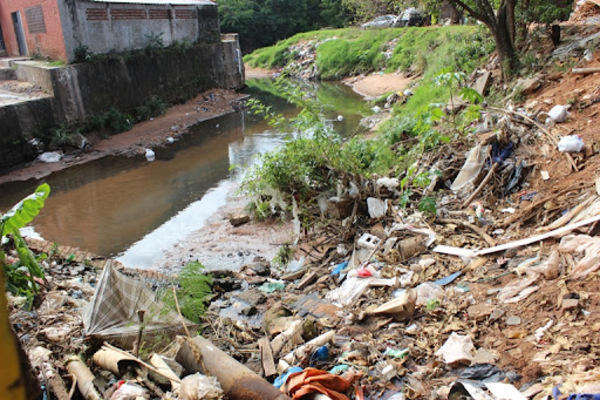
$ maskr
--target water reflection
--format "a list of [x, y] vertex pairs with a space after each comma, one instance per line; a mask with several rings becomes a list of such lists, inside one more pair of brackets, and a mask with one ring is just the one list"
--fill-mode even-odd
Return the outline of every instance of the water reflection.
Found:
[[[113, 157], [103, 159], [56, 173], [45, 179], [51, 186], [52, 192], [39, 216], [34, 221], [35, 230], [45, 238], [66, 245], [82, 248], [104, 256], [117, 254], [130, 247], [123, 257], [127, 265], [141, 267], [150, 264], [164, 249], [168, 249], [188, 234], [200, 228], [204, 222], [225, 200], [227, 193], [240, 177], [230, 170], [231, 165], [241, 167], [251, 163], [253, 155], [273, 149], [283, 142], [283, 136], [273, 130], [261, 119], [238, 112], [196, 125], [190, 134], [166, 148], [156, 150], [156, 162], [148, 163], [143, 156], [133, 158]], [[337, 123], [336, 127], [346, 132], [352, 132], [363, 112], [364, 103], [347, 87], [326, 85], [318, 87], [317, 98], [327, 104], [332, 103], [331, 115], [343, 114], [345, 118], [343, 123]], [[16, 202], [33, 191], [40, 182], [21, 182], [0, 186], [0, 210], [5, 211]], [[274, 111], [290, 116], [298, 112], [295, 108], [273, 93], [250, 87], [249, 94], [274, 107]]]

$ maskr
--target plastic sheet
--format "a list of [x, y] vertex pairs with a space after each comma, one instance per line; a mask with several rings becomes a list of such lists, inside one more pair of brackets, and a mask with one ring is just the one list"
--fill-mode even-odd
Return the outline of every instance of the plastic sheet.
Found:
[[558, 248], [559, 252], [568, 254], [579, 253], [583, 253], [584, 257], [577, 261], [570, 273], [571, 277], [575, 279], [581, 279], [586, 277], [591, 273], [600, 269], [600, 237], [591, 237], [587, 235], [570, 235], [563, 238], [560, 243]]
[[458, 192], [471, 190], [474, 186], [474, 182], [480, 174], [486, 159], [489, 157], [490, 150], [489, 146], [483, 146], [479, 144], [470, 151], [464, 164], [455, 180], [450, 188], [454, 192]]

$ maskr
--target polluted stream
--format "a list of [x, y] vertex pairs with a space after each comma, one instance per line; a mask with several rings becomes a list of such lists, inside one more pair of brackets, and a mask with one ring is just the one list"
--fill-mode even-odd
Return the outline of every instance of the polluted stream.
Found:
[[[167, 252], [171, 251], [182, 241], [202, 228], [210, 217], [216, 214], [239, 185], [245, 169], [253, 162], [254, 156], [274, 149], [285, 141], [285, 135], [272, 129], [264, 120], [246, 111], [239, 111], [214, 119], [201, 122], [191, 128], [190, 132], [166, 147], [156, 149], [156, 161], [149, 163], [143, 156], [133, 157], [111, 156], [57, 172], [42, 180], [10, 183], [0, 186], [0, 211], [4, 212], [44, 181], [50, 184], [52, 192], [44, 207], [32, 224], [34, 232], [47, 240], [63, 245], [79, 248], [104, 257], [117, 257], [126, 267], [142, 269], [154, 268], [154, 264]], [[340, 134], [348, 135], [356, 131], [361, 118], [371, 113], [367, 104], [347, 86], [335, 83], [321, 83], [305, 87], [327, 110], [326, 115]], [[291, 117], [299, 111], [279, 95], [273, 81], [269, 79], [248, 80], [247, 94], [287, 117]], [[344, 116], [342, 121], [337, 120], [338, 115]]]

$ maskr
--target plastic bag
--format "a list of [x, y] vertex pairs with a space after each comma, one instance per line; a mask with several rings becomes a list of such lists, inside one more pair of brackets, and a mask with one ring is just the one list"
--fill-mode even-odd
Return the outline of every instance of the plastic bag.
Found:
[[338, 288], [326, 294], [326, 298], [331, 301], [338, 302], [344, 306], [349, 306], [355, 303], [369, 286], [369, 279], [350, 277], [344, 281], [344, 283]]
[[387, 203], [383, 200], [372, 197], [367, 198], [367, 203], [368, 211], [370, 218], [380, 218], [384, 216], [387, 212]]
[[461, 170], [450, 188], [454, 192], [456, 192], [470, 189], [473, 185], [474, 180], [478, 177], [487, 158], [488, 158], [490, 149], [489, 146], [483, 146], [479, 144], [471, 150]]
[[558, 123], [560, 123], [565, 122], [569, 115], [568, 111], [569, 107], [569, 106], [555, 105], [548, 113], [549, 119], [553, 122]]
[[539, 279], [539, 275], [535, 275], [527, 278], [518, 278], [509, 282], [509, 283], [505, 285], [503, 289], [498, 293], [497, 298], [500, 302], [509, 303], [514, 303], [523, 300], [532, 293], [540, 287], [536, 286], [530, 287], [530, 286]]
[[137, 400], [141, 398], [149, 400], [150, 396], [146, 389], [138, 385], [128, 382], [126, 382], [120, 386], [115, 390], [109, 400]]
[[560, 256], [558, 251], [554, 250], [548, 258], [540, 264], [529, 267], [525, 271], [527, 274], [536, 273], [542, 274], [546, 279], [555, 279], [559, 276], [559, 272]]
[[579, 136], [575, 135], [566, 136], [561, 138], [561, 139], [558, 143], [558, 150], [562, 152], [579, 152], [583, 149], [584, 145], [583, 140]]
[[182, 379], [180, 388], [177, 394], [181, 400], [218, 400], [224, 398], [224, 393], [216, 377], [209, 377], [196, 372], [196, 374], [190, 375]]
[[441, 286], [431, 282], [424, 282], [415, 288], [417, 295], [416, 301], [416, 305], [422, 306], [426, 306], [430, 301], [436, 301], [443, 302], [444, 296], [444, 290]]
[[590, 273], [594, 272], [600, 268], [600, 237], [591, 237], [587, 235], [570, 235], [563, 237], [557, 249], [562, 253], [585, 253], [584, 257], [579, 260], [570, 272], [571, 277], [575, 279], [581, 279], [587, 277]]
[[45, 152], [38, 157], [39, 161], [46, 163], [55, 163], [60, 161], [62, 157], [62, 154], [58, 152]]
[[474, 357], [475, 348], [470, 337], [465, 335], [464, 336], [453, 332], [444, 344], [435, 354], [437, 356], [442, 357], [445, 363], [449, 365], [464, 364], [470, 364]]

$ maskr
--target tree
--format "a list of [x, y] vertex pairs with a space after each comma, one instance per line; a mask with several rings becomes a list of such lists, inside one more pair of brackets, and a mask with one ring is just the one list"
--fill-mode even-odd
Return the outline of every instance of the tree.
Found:
[[235, 32], [239, 33], [242, 48], [245, 53], [257, 48], [271, 45], [279, 40], [287, 38], [297, 33], [328, 27], [342, 27], [347, 20], [340, 0], [219, 0], [218, 4], [222, 31]]
[[448, 0], [448, 2], [467, 13], [472, 17], [480, 21], [488, 27], [494, 39], [504, 78], [508, 78], [517, 66], [517, 57], [515, 43], [515, 10], [518, 0]]

